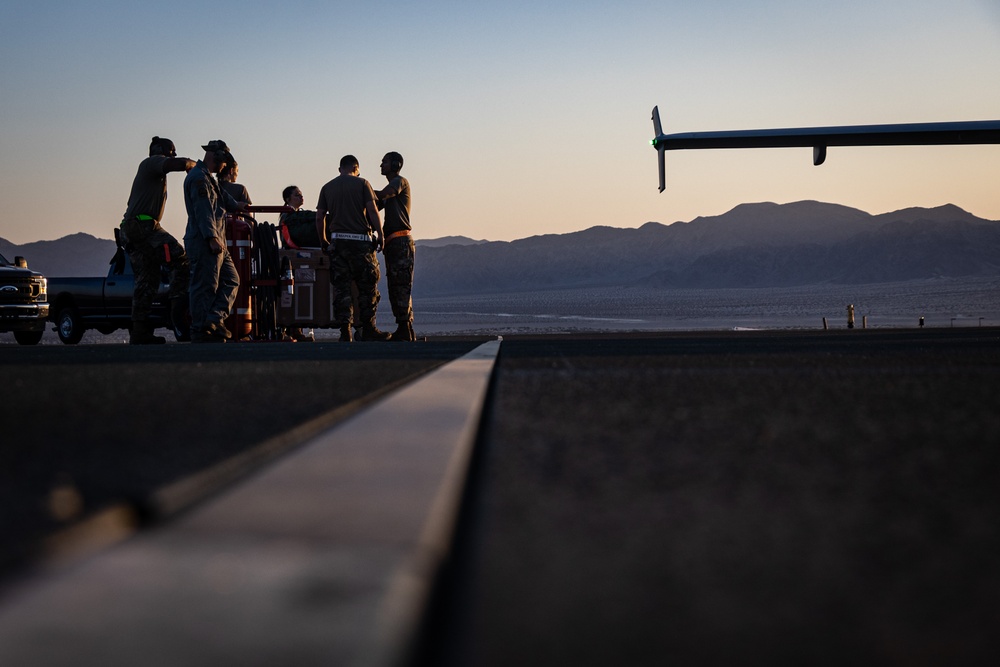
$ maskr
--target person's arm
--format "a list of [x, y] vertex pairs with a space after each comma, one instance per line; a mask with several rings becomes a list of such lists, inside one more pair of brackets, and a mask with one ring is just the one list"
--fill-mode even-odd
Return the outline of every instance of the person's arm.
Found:
[[401, 180], [397, 177], [390, 180], [386, 186], [381, 190], [375, 192], [377, 206], [380, 211], [385, 207], [387, 200], [398, 195], [401, 187]]
[[298, 249], [299, 247], [292, 239], [287, 225], [281, 225], [281, 233], [282, 239], [286, 248]]
[[384, 241], [382, 226], [377, 207], [374, 200], [369, 200], [366, 204], [366, 211], [369, 225], [375, 235], [376, 251], [382, 250]]
[[190, 171], [195, 166], [196, 162], [188, 158], [180, 157], [173, 157], [165, 159], [163, 167], [164, 173], [182, 171]]
[[224, 209], [231, 212], [245, 212], [248, 204], [247, 202], [238, 201], [224, 189], [220, 187], [219, 190], [222, 198], [221, 202]]

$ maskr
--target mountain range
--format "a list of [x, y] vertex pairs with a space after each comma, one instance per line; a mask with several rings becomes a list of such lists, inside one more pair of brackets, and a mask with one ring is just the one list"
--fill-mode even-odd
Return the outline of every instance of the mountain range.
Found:
[[[665, 288], [781, 287], [825, 283], [865, 284], [940, 277], [1000, 276], [1000, 222], [981, 219], [951, 204], [935, 208], [913, 208], [877, 215], [835, 204], [807, 201], [786, 204], [760, 203], [741, 205], [724, 214], [665, 225], [653, 221], [638, 228], [593, 227], [579, 232], [535, 236], [508, 242], [488, 242], [459, 237], [417, 241], [415, 292], [423, 296], [515, 292], [567, 288], [636, 285]], [[30, 267], [51, 276], [104, 275], [115, 242], [83, 234], [75, 234], [53, 241], [42, 241], [16, 246], [0, 238], [0, 251], [10, 260], [15, 254], [27, 257]]]

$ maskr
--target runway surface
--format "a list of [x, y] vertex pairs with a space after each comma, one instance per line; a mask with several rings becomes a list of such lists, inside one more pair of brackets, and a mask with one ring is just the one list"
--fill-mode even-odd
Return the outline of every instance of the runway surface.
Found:
[[4, 536], [0, 553], [0, 574], [36, 555], [42, 539], [112, 507], [122, 508], [125, 522], [154, 522], [211, 492], [220, 482], [210, 480], [207, 487], [192, 490], [192, 497], [162, 497], [173, 484], [234, 460], [235, 475], [249, 471], [410, 380], [474, 348], [484, 337], [415, 345], [264, 344], [131, 346], [121, 345], [41, 346], [0, 346], [0, 371], [3, 375], [4, 396], [0, 410], [4, 430], [0, 447], [0, 530]]
[[428, 653], [428, 663], [453, 665], [986, 664], [1000, 649], [994, 630], [1000, 620], [1000, 384], [1000, 341], [997, 330], [941, 329], [932, 331], [742, 332], [592, 339], [505, 339], [489, 416], [483, 434], [455, 566], [435, 630], [441, 643]]
[[[995, 489], [1000, 473], [1000, 329], [938, 329], [919, 330], [785, 331], [506, 337], [501, 343], [448, 566], [428, 604], [414, 663], [443, 665], [774, 664], [977, 664], [995, 656], [999, 647], [992, 631], [1000, 620], [1000, 496]], [[18, 388], [2, 409], [5, 429], [24, 415], [45, 428], [17, 427], [17, 441], [35, 443], [26, 449], [3, 444], [4, 501], [22, 509], [4, 516], [5, 525], [28, 542], [59, 527], [51, 513], [53, 493], [68, 476], [89, 507], [122, 498], [155, 518], [142, 533], [170, 528], [173, 514], [154, 492], [251, 447], [246, 442], [281, 442], [290, 429], [330, 407], [356, 405], [454, 360], [483, 340], [442, 340], [408, 345], [300, 345], [206, 350], [173, 344], [154, 352], [107, 345], [75, 350], [0, 347], [6, 385]], [[255, 462], [279, 461], [305, 437], [300, 432]], [[190, 396], [213, 397], [214, 410], [199, 411]], [[196, 513], [204, 498], [196, 494], [178, 505]], [[135, 453], [136, 432], [157, 444]], [[287, 399], [292, 391], [310, 396], [308, 406]], [[329, 417], [310, 430], [321, 431], [339, 418]]]

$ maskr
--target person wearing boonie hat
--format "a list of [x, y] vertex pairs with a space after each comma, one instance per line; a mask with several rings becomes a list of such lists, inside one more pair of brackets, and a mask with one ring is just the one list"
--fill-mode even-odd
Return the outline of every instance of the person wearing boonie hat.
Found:
[[184, 193], [188, 219], [184, 240], [190, 263], [190, 286], [191, 338], [193, 343], [223, 342], [232, 336], [223, 323], [232, 310], [239, 284], [239, 277], [226, 246], [225, 213], [245, 211], [247, 203], [238, 201], [222, 189], [214, 176], [227, 164], [234, 161], [228, 145], [222, 140], [213, 140], [202, 146], [206, 153], [189, 172], [184, 183]]

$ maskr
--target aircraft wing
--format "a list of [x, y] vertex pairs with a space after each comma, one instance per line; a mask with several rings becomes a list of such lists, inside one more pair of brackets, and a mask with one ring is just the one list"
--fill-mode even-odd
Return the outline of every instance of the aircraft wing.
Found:
[[658, 153], [660, 182], [658, 187], [661, 192], [665, 189], [665, 150], [705, 149], [813, 147], [813, 164], [818, 165], [824, 163], [828, 146], [954, 145], [959, 144], [1000, 144], [1000, 120], [901, 124], [820, 127], [701, 132], [662, 134], [658, 108], [653, 108], [653, 120], [655, 136], [651, 143]]

